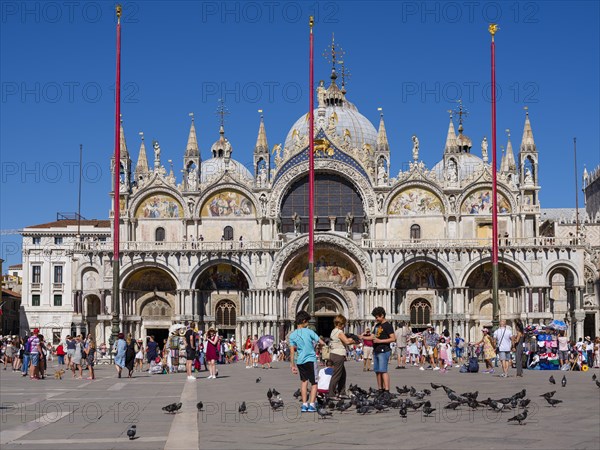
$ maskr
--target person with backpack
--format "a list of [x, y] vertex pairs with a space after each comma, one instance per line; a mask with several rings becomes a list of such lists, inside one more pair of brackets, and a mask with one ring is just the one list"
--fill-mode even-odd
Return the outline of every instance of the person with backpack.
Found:
[[462, 364], [463, 356], [464, 352], [465, 342], [463, 338], [461, 337], [459, 333], [456, 333], [454, 341], [455, 343], [455, 353], [457, 361], [458, 364]]
[[27, 336], [27, 334], [24, 338], [23, 351], [23, 363], [21, 368], [22, 374], [23, 377], [27, 376], [29, 369], [31, 355], [30, 357], [31, 343], [32, 336]]
[[28, 341], [29, 342], [30, 360], [31, 367], [30, 372], [30, 379], [40, 379], [39, 364], [40, 366], [40, 359], [42, 351], [40, 343], [39, 334], [39, 330], [40, 329], [36, 328], [33, 330], [33, 334]]

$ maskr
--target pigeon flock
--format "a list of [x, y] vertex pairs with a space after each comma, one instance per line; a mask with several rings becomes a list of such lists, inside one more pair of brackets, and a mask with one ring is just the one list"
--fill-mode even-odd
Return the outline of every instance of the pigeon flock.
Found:
[[[384, 413], [396, 410], [402, 419], [407, 419], [409, 414], [421, 411], [424, 418], [431, 417], [436, 410], [432, 405], [431, 400], [424, 400], [432, 395], [432, 390], [427, 388], [419, 390], [412, 386], [395, 387], [396, 393], [375, 390], [371, 387], [367, 390], [351, 383], [348, 389], [350, 395], [340, 398], [337, 402], [331, 399], [326, 395], [317, 395], [317, 414], [320, 419], [327, 419], [332, 417], [334, 412], [344, 414], [353, 408], [356, 413], [362, 415]], [[527, 392], [523, 389], [509, 397], [497, 399], [480, 399], [479, 391], [459, 393], [451, 388], [442, 384], [430, 383], [431, 388], [435, 391], [442, 389], [450, 402], [442, 407], [447, 410], [460, 410], [464, 409], [472, 411], [482, 408], [487, 408], [499, 413], [511, 411], [516, 414], [512, 417], [508, 418], [507, 423], [515, 422], [519, 425], [525, 425], [528, 415], [528, 409], [531, 399], [526, 398]], [[279, 391], [274, 388], [269, 388], [266, 394], [269, 404], [273, 411], [281, 411], [284, 406], [284, 402]], [[540, 395], [552, 409], [564, 401], [553, 397], [557, 391], [553, 390]], [[163, 406], [162, 410], [169, 414], [176, 414], [182, 407], [181, 401]], [[130, 440], [136, 439], [136, 425], [131, 425], [126, 434]], [[247, 409], [246, 401], [242, 401], [238, 409], [239, 414], [247, 414]], [[296, 400], [300, 400], [301, 392], [298, 388], [292, 395]], [[197, 411], [202, 412], [205, 404], [201, 401], [196, 404]], [[564, 374], [560, 383], [563, 388], [567, 386], [567, 378]], [[592, 380], [600, 389], [600, 381], [594, 373]], [[549, 376], [549, 384], [556, 385], [555, 377]], [[255, 382], [259, 383], [262, 379], [258, 378]]]

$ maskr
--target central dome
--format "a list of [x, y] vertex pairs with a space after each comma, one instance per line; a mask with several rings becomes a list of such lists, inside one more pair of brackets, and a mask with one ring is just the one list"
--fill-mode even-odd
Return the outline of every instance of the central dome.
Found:
[[[324, 89], [322, 81], [317, 91], [319, 106], [314, 111], [315, 134], [322, 128], [327, 132], [331, 119], [335, 124], [335, 130], [340, 139], [348, 141], [352, 147], [361, 149], [365, 143], [371, 146], [374, 151], [377, 143], [377, 131], [371, 122], [357, 110], [356, 106], [347, 100], [345, 96], [345, 90], [340, 90], [335, 83], [335, 78], [332, 78], [332, 82], [328, 89]], [[308, 136], [308, 123], [309, 117], [307, 113], [298, 119], [287, 134], [284, 147], [290, 149], [294, 147], [294, 136], [297, 132], [301, 139]]]

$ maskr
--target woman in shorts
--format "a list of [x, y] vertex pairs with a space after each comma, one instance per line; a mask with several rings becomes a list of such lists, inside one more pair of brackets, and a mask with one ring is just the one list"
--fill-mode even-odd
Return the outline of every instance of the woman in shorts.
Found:
[[135, 356], [135, 361], [134, 370], [143, 371], [144, 354], [143, 341], [142, 339], [138, 339], [137, 343], [138, 347], [138, 350]]
[[95, 380], [95, 375], [94, 368], [96, 352], [96, 345], [95, 341], [92, 337], [88, 343], [88, 347], [86, 353], [86, 357], [87, 365], [90, 375], [86, 378], [89, 380]]

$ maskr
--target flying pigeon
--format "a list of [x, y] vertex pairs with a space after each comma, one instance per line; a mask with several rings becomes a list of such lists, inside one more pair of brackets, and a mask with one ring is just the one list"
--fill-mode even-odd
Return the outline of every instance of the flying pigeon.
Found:
[[274, 387], [272, 390], [273, 395], [277, 396], [278, 398], [280, 395], [280, 394]]
[[515, 415], [514, 417], [508, 419], [507, 422], [516, 421], [517, 421], [519, 425], [522, 425], [522, 423], [527, 417], [528, 411], [526, 408], [523, 412], [523, 413]]
[[203, 402], [201, 401], [199, 402], [198, 402], [196, 406], [198, 411], [202, 411], [203, 409]]
[[273, 393], [271, 389], [270, 388], [267, 392], [267, 396], [269, 400], [273, 397]]
[[127, 431], [127, 435], [129, 438], [129, 440], [133, 440], [135, 438], [136, 432], [136, 425], [131, 425], [129, 429]]
[[260, 383], [261, 381], [261, 377], [259, 377], [256, 379], [256, 383]]
[[565, 387], [567, 384], [567, 380], [565, 375], [564, 374], [562, 379], [561, 382], [562, 387]]
[[556, 384], [556, 382], [553, 376], [551, 375], [549, 378], [549, 382], [552, 384]]

